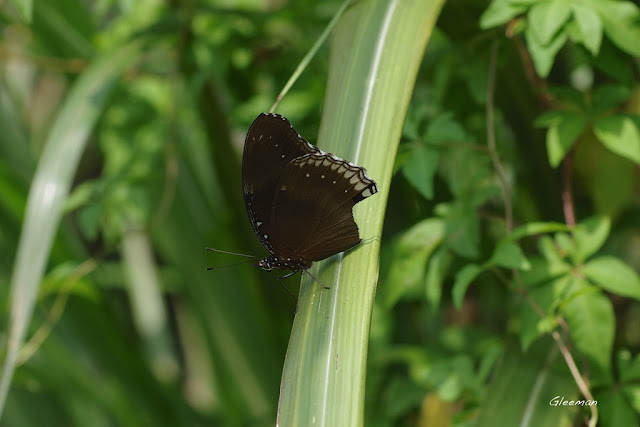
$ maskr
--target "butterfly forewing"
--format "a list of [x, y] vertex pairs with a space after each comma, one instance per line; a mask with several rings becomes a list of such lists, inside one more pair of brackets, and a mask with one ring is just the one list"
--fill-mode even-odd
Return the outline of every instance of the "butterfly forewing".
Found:
[[270, 217], [275, 190], [283, 170], [294, 159], [304, 155], [319, 152], [317, 148], [308, 143], [291, 125], [284, 117], [269, 113], [263, 113], [256, 118], [248, 131], [244, 147], [242, 167], [242, 181], [245, 206], [252, 226], [263, 246], [271, 253], [275, 253], [267, 237], [273, 234], [273, 222]]

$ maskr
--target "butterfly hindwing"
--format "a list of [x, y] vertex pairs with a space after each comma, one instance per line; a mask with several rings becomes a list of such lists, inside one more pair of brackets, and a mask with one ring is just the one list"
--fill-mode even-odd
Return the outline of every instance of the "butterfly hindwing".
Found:
[[330, 154], [321, 152], [302, 156], [291, 161], [284, 170], [278, 183], [271, 217], [274, 221], [276, 233], [271, 242], [277, 252], [292, 253], [311, 261], [320, 260], [353, 247], [360, 242], [358, 228], [353, 218], [352, 208], [358, 202], [375, 193], [377, 189], [374, 182], [367, 177], [364, 169]]

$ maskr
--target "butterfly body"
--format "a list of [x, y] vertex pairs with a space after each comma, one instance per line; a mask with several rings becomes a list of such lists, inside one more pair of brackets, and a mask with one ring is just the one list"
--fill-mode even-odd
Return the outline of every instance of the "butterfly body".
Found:
[[242, 166], [242, 180], [245, 205], [250, 222], [259, 240], [270, 255], [258, 261], [257, 266], [268, 271], [276, 269], [296, 271], [309, 269], [312, 263], [349, 249], [360, 243], [359, 230], [353, 218], [352, 208], [355, 204], [376, 193], [377, 189], [375, 182], [368, 177], [365, 169], [329, 153], [325, 153], [305, 140], [291, 125], [285, 117], [271, 113], [263, 113], [257, 117], [249, 129], [245, 143]]

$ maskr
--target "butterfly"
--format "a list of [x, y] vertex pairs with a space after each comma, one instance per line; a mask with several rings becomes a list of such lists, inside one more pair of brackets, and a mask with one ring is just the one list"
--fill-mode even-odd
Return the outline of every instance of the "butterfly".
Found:
[[354, 205], [376, 193], [377, 187], [364, 168], [319, 149], [312, 145], [297, 132], [285, 117], [272, 113], [262, 113], [254, 120], [246, 136], [242, 164], [242, 189], [246, 211], [254, 232], [269, 255], [259, 260], [256, 265], [263, 270], [291, 270], [289, 276], [301, 270], [306, 271], [313, 263], [354, 247], [361, 242], [358, 227], [354, 220], [352, 209]]

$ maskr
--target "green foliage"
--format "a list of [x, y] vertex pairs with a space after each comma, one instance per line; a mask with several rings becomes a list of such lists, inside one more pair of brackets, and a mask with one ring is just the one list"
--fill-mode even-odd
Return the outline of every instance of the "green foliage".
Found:
[[[438, 22], [423, 56], [404, 43], [384, 51], [383, 76], [405, 75], [404, 63], [421, 64], [416, 80], [393, 78], [364, 85], [378, 35], [401, 41], [406, 28], [380, 25], [410, 7], [383, 0], [363, 0], [347, 7], [345, 22], [364, 25], [341, 25], [330, 46], [323, 45], [278, 107], [312, 143], [319, 140], [335, 152], [354, 146], [348, 129], [367, 124], [358, 143], [366, 152], [364, 165], [380, 187], [375, 215], [355, 211], [366, 246], [315, 269], [330, 292], [304, 280], [298, 307], [271, 276], [246, 265], [206, 272], [205, 267], [236, 263], [233, 257], [204, 251], [205, 247], [263, 255], [246, 219], [239, 184], [242, 143], [247, 127], [259, 112], [266, 111], [342, 3], [303, 0], [276, 7], [265, 1], [223, 2], [12, 1], [0, 5], [0, 130], [0, 326], [0, 398], [8, 389], [0, 424], [9, 426], [162, 425], [274, 425], [280, 392], [305, 411], [330, 419], [327, 407], [303, 404], [320, 392], [335, 407], [365, 408], [351, 417], [366, 425], [573, 425], [586, 419], [601, 426], [638, 425], [640, 414], [640, 205], [638, 194], [640, 155], [640, 69], [640, 8], [631, 0], [451, 0], [428, 18]], [[552, 406], [555, 396], [569, 400], [597, 399], [597, 406]], [[373, 289], [378, 259], [365, 257], [380, 244], [378, 289]], [[349, 272], [372, 279], [366, 282], [333, 279]], [[366, 373], [366, 388], [359, 377], [335, 378], [346, 372]], [[354, 388], [349, 401], [332, 400]], [[297, 328], [287, 351], [294, 314]], [[371, 4], [372, 15], [354, 15]], [[413, 94], [406, 116], [404, 94]], [[284, 281], [295, 293], [297, 278]], [[296, 376], [281, 375], [299, 366]]]

